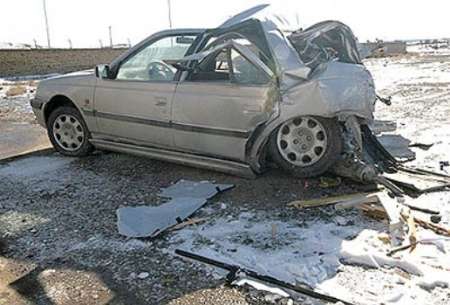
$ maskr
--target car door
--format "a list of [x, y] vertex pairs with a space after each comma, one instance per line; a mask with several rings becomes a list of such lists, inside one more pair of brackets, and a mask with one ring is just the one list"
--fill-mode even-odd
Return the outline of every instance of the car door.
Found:
[[[275, 108], [273, 73], [247, 48], [233, 42], [229, 42], [223, 45], [216, 46], [217, 51], [208, 51], [206, 57], [200, 61], [197, 68], [187, 76], [185, 80], [179, 83], [176, 90], [172, 107], [172, 124], [175, 147], [197, 153], [236, 160], [245, 161], [245, 146], [253, 130], [260, 124], [268, 120]], [[191, 57], [198, 59], [198, 54]]]
[[176, 70], [170, 63], [183, 57], [194, 40], [195, 36], [181, 35], [177, 36], [166, 36], [150, 42], [132, 54], [121, 63], [113, 79], [107, 78], [98, 79], [95, 92], [94, 108], [100, 138], [104, 138], [137, 144], [165, 147], [170, 147], [173, 143], [170, 128], [170, 112], [171, 104], [177, 83], [175, 79]]

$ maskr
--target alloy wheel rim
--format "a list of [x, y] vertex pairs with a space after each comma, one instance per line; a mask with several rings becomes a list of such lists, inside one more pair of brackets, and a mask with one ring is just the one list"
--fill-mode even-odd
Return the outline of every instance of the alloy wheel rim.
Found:
[[75, 151], [79, 149], [82, 145], [85, 138], [85, 134], [83, 126], [77, 118], [71, 115], [65, 114], [60, 114], [56, 119], [53, 124], [53, 135], [55, 140], [60, 147], [67, 151]]
[[310, 166], [318, 162], [322, 157], [324, 155], [327, 148], [327, 134], [323, 125], [319, 121], [312, 117], [299, 117], [285, 122], [280, 128], [277, 135], [277, 147], [283, 159], [296, 166], [303, 167]]

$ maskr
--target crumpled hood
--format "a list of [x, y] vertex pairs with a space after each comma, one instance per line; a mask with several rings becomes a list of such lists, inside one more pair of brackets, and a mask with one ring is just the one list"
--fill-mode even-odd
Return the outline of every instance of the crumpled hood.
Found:
[[337, 21], [325, 21], [316, 24], [302, 31], [293, 32], [288, 38], [298, 53], [303, 62], [309, 67], [313, 69], [320, 64], [334, 59], [346, 63], [361, 64], [361, 59], [357, 45], [356, 38], [350, 28], [346, 25]]

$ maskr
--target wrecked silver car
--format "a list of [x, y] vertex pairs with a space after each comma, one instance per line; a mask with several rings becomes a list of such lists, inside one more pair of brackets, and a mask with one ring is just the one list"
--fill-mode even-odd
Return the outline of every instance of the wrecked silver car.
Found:
[[247, 176], [252, 176], [263, 171], [271, 161], [300, 178], [319, 175], [330, 169], [346, 151], [357, 151], [361, 146], [359, 126], [372, 122], [376, 96], [372, 77], [361, 61], [356, 44], [356, 39], [348, 27], [336, 21], [322, 22], [305, 30], [287, 31], [277, 23], [277, 19], [259, 18], [254, 15], [265, 9], [265, 4], [240, 13], [216, 29], [187, 29], [162, 31], [151, 36], [132, 48], [108, 65], [97, 66], [95, 71], [83, 71], [45, 80], [40, 83], [32, 107], [40, 124], [48, 129], [49, 138], [57, 151], [70, 156], [84, 156], [96, 148], [135, 154]]

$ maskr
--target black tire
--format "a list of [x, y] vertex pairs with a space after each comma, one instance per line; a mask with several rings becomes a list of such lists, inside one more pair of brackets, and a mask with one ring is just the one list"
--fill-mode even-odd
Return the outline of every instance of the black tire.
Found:
[[342, 131], [337, 121], [338, 120], [318, 117], [312, 117], [323, 125], [327, 136], [327, 147], [324, 154], [322, 156], [317, 162], [309, 166], [303, 166], [305, 167], [298, 166], [289, 162], [280, 154], [277, 143], [277, 136], [281, 126], [275, 129], [271, 135], [269, 140], [268, 147], [269, 153], [273, 160], [278, 166], [287, 171], [294, 176], [300, 178], [316, 177], [322, 175], [334, 165], [339, 158], [342, 152]]
[[[89, 141], [91, 136], [87, 126], [83, 118], [77, 109], [73, 107], [67, 106], [61, 106], [52, 111], [48, 118], [47, 125], [47, 132], [50, 140], [55, 149], [62, 154], [67, 156], [78, 157], [89, 155], [94, 149], [93, 145]], [[74, 117], [78, 120], [82, 127], [82, 132], [84, 135], [81, 146], [75, 150], [68, 150], [63, 146], [59, 144], [54, 135], [53, 129], [55, 120], [62, 115], [69, 115]]]

